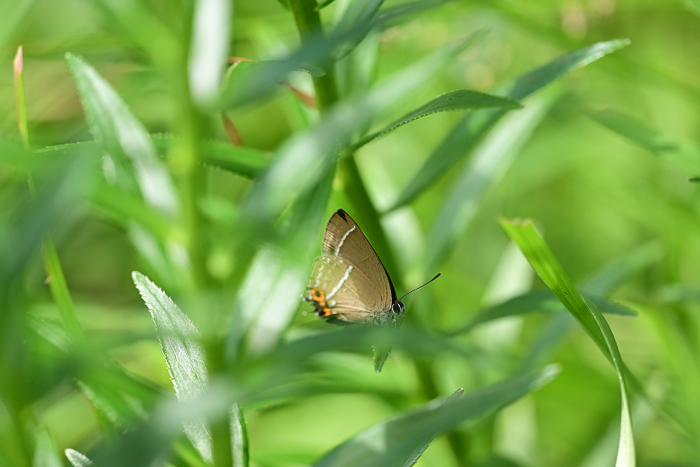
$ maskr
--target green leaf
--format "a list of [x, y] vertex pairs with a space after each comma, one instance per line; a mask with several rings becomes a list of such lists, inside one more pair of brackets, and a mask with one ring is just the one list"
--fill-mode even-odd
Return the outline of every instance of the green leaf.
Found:
[[247, 427], [243, 411], [238, 404], [233, 404], [232, 411], [230, 418], [231, 422], [231, 441], [232, 451], [233, 467], [248, 467], [249, 461]]
[[126, 189], [133, 189], [132, 179], [134, 176], [145, 202], [167, 215], [174, 216], [179, 212], [178, 199], [169, 172], [158, 156], [147, 131], [131, 112], [121, 98], [99, 74], [79, 57], [67, 53], [66, 59], [77, 86], [86, 115], [89, 127], [100, 149], [108, 155], [104, 165], [110, 169], [105, 169], [107, 179], [113, 178]]
[[647, 125], [636, 119], [613, 110], [595, 112], [591, 111], [585, 113], [595, 121], [639, 146], [667, 159], [682, 169], [692, 174], [700, 174], [700, 145], [692, 141], [669, 135]]
[[[466, 327], [456, 332], [459, 333], [466, 332], [481, 324], [506, 317], [540, 312], [545, 313], [555, 313], [562, 312], [566, 310], [559, 300], [548, 291], [542, 290], [535, 290], [508, 300], [485, 310], [473, 318]], [[625, 307], [598, 296], [588, 296], [587, 299], [594, 303], [599, 310], [604, 313], [625, 316], [637, 316], [637, 314]]]
[[509, 109], [517, 109], [522, 107], [519, 103], [510, 99], [500, 97], [475, 91], [465, 90], [455, 90], [441, 95], [422, 106], [412, 111], [378, 131], [363, 138], [352, 146], [351, 150], [356, 150], [368, 143], [390, 131], [398, 127], [428, 115], [440, 112], [449, 111], [486, 108], [501, 107]]
[[65, 454], [68, 459], [74, 467], [95, 467], [94, 463], [84, 455], [72, 449], [66, 449]]
[[35, 2], [35, 0], [19, 0], [17, 1], [7, 2], [3, 4], [3, 13], [0, 17], [0, 46], [5, 48], [8, 42], [12, 40], [16, 28], [22, 24], [25, 17]]
[[630, 411], [627, 394], [624, 364], [612, 332], [607, 322], [595, 305], [580, 295], [552, 252], [529, 220], [522, 221], [502, 219], [499, 223], [511, 239], [516, 242], [527, 259], [543, 281], [579, 322], [613, 364], [617, 372], [622, 399], [620, 439], [616, 467], [633, 467], [635, 463], [635, 453]]
[[38, 429], [33, 463], [33, 467], [62, 467], [62, 463], [57, 453], [55, 445], [49, 433], [44, 429]]
[[353, 0], [349, 4], [338, 21], [333, 31], [332, 35], [343, 36], [352, 36], [352, 39], [344, 43], [334, 54], [335, 61], [344, 57], [352, 51], [362, 41], [372, 28], [376, 26], [375, 17], [384, 0]]
[[[226, 170], [248, 178], [255, 178], [269, 166], [271, 158], [270, 154], [250, 147], [231, 145], [233, 144], [217, 141], [203, 141], [200, 146], [202, 160], [208, 165]], [[93, 157], [100, 156], [99, 148], [94, 141], [51, 146], [38, 150], [35, 154], [49, 158], [61, 156], [71, 156], [83, 154]], [[163, 154], [178, 144], [178, 139], [172, 136], [159, 134], [150, 134], [151, 139], [157, 150]]]
[[435, 220], [428, 233], [426, 244], [430, 246], [427, 255], [425, 270], [430, 273], [440, 266], [476, 214], [482, 199], [491, 187], [499, 181], [510, 167], [535, 129], [542, 120], [558, 96], [558, 93], [547, 93], [531, 100], [525, 109], [508, 117], [492, 130], [487, 137], [476, 149], [456, 179]]
[[374, 116], [400, 100], [421, 85], [454, 56], [472, 43], [478, 36], [472, 36], [466, 40], [442, 48], [422, 60], [394, 75], [366, 94], [349, 102], [341, 103], [331, 109], [317, 126], [292, 138], [280, 148], [273, 164], [259, 179], [247, 200], [245, 210], [252, 219], [273, 219], [298, 195], [317, 183], [335, 164], [339, 153], [338, 145], [346, 145], [356, 129], [361, 127]]
[[319, 1], [317, 6], [316, 9], [319, 10], [333, 3], [336, 0], [322, 0], [320, 1]]
[[[133, 272], [132, 277], [135, 284], [148, 308], [155, 325], [163, 354], [179, 401], [186, 402], [193, 400], [203, 393], [207, 385], [208, 377], [204, 351], [199, 341], [200, 335], [192, 322], [166, 294], [146, 277], [138, 272]], [[185, 423], [185, 433], [204, 459], [211, 462], [212, 458], [211, 435], [206, 421], [200, 417]]]
[[212, 106], [217, 96], [221, 81], [223, 67], [229, 52], [232, 0], [198, 0], [194, 2], [193, 22], [190, 43], [188, 70], [190, 93], [195, 104], [204, 109]]
[[[508, 110], [498, 109], [470, 113], [460, 121], [427, 160], [408, 184], [391, 210], [395, 209], [408, 203], [443, 176], [451, 168], [455, 165]], [[516, 101], [520, 101], [564, 75], [630, 44], [628, 40], [615, 40], [607, 42], [601, 42], [565, 55], [543, 66], [525, 74], [494, 90], [493, 94], [502, 95]]]
[[412, 465], [425, 447], [435, 436], [448, 430], [467, 420], [496, 411], [537, 389], [552, 380], [559, 371], [550, 366], [543, 371], [513, 378], [502, 383], [465, 395], [445, 401], [434, 401], [418, 409], [403, 414], [389, 421], [378, 424], [366, 430], [337, 447], [313, 466], [315, 467], [407, 466]]

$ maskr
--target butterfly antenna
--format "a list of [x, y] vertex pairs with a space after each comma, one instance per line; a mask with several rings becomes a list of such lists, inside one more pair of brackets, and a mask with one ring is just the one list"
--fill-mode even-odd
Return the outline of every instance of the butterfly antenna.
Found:
[[437, 275], [422, 285], [410, 291], [402, 296], [399, 300], [400, 302], [405, 297], [411, 293], [427, 285], [432, 282], [436, 279], [442, 274], [440, 273], [437, 274]]

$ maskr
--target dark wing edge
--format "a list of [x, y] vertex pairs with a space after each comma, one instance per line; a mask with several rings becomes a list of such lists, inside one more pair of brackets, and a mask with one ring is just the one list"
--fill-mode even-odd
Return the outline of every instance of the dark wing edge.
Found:
[[392, 304], [398, 300], [397, 295], [392, 281], [381, 259], [372, 245], [369, 241], [364, 233], [360, 227], [348, 213], [342, 209], [338, 209], [329, 220], [328, 224], [330, 224], [332, 220], [334, 215], [337, 215], [343, 219], [347, 223], [352, 222], [367, 241], [378, 260], [384, 271], [390, 286], [391, 293], [392, 297]]

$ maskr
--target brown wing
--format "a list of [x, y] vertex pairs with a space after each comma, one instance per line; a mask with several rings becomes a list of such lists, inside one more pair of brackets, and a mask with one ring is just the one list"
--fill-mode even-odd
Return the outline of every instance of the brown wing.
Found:
[[331, 216], [326, 229], [323, 244], [323, 254], [343, 258], [359, 268], [379, 291], [382, 298], [383, 303], [388, 303], [388, 310], [396, 298], [396, 294], [388, 274], [375, 251], [355, 221], [344, 210], [339, 210]]
[[323, 255], [315, 260], [309, 282], [309, 296], [306, 300], [319, 302], [315, 297], [322, 297], [323, 301], [322, 305], [330, 311], [329, 315], [318, 315], [327, 318], [334, 317], [340, 320], [357, 323], [369, 323], [374, 321], [376, 317], [391, 310], [392, 301], [387, 301], [376, 286], [361, 268], [340, 256]]

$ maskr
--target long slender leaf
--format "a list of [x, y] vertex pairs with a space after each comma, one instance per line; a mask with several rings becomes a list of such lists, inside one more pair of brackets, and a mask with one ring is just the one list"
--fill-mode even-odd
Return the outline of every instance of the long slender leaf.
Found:
[[403, 70], [385, 81], [369, 93], [348, 103], [342, 103], [330, 110], [325, 118], [314, 128], [293, 138], [280, 149], [274, 163], [259, 180], [248, 198], [246, 210], [253, 219], [275, 218], [292, 199], [316, 183], [326, 174], [334, 164], [338, 156], [338, 144], [345, 145], [354, 131], [375, 115], [392, 105], [426, 81], [437, 69], [446, 64], [449, 60], [474, 42], [476, 37], [472, 36], [464, 41], [442, 48], [419, 62]]
[[548, 367], [543, 371], [513, 378], [497, 385], [444, 402], [436, 400], [417, 410], [409, 412], [389, 421], [374, 426], [339, 446], [314, 465], [314, 467], [324, 467], [403, 466], [412, 465], [419, 454], [420, 448], [429, 443], [433, 437], [454, 427], [463, 421], [500, 409], [552, 380], [558, 372], [554, 367]]
[[33, 467], [61, 467], [62, 463], [57, 453], [55, 445], [49, 433], [44, 429], [40, 429], [37, 434], [37, 439], [33, 463]]
[[523, 108], [519, 103], [510, 99], [470, 90], [455, 90], [441, 95], [420, 107], [410, 112], [378, 131], [366, 136], [356, 143], [352, 145], [351, 150], [356, 150], [368, 143], [405, 124], [429, 115], [440, 112], [461, 110], [476, 109], [499, 107], [510, 109]]
[[127, 188], [131, 188], [130, 181], [134, 174], [141, 193], [147, 203], [168, 215], [174, 216], [179, 212], [178, 199], [170, 175], [162, 161], [158, 157], [154, 146], [145, 128], [134, 116], [120, 97], [96, 71], [79, 57], [68, 54], [66, 59], [75, 81], [86, 113], [90, 130], [99, 146], [110, 157], [109, 161], [115, 173], [116, 180]]
[[[182, 402], [189, 402], [203, 393], [208, 381], [208, 376], [203, 349], [198, 341], [199, 333], [191, 321], [164, 292], [143, 275], [137, 272], [132, 272], [132, 278], [150, 312], [155, 325], [161, 346], [176, 393], [178, 400]], [[201, 416], [191, 421], [185, 423], [185, 433], [204, 459], [208, 461], [212, 461], [211, 433], [206, 422]]]
[[[408, 184], [392, 208], [395, 209], [408, 203], [443, 176], [448, 170], [456, 164], [463, 155], [475, 145], [488, 130], [492, 126], [508, 111], [499, 109], [482, 111], [465, 116], [431, 155]], [[628, 45], [629, 40], [615, 40], [607, 42], [601, 42], [565, 55], [543, 66], [525, 74], [494, 90], [493, 94], [501, 95], [519, 101], [549, 84], [564, 75]]]
[[454, 244], [467, 227], [476, 214], [481, 200], [486, 194], [489, 188], [499, 181], [510, 167], [535, 128], [539, 125], [559, 94], [543, 94], [529, 102], [526, 108], [499, 123], [482, 143], [478, 147], [456, 180], [441, 208], [439, 213], [428, 234], [427, 243], [430, 247], [426, 261], [426, 271], [431, 272], [439, 267], [451, 250]]
[[694, 175], [700, 174], [700, 144], [664, 133], [636, 119], [613, 110], [595, 112], [591, 111], [585, 113], [595, 121], [637, 145], [667, 159], [682, 169]]
[[633, 467], [635, 463], [635, 452], [625, 376], [625, 367], [615, 340], [607, 322], [594, 304], [580, 295], [552, 252], [535, 229], [531, 221], [513, 221], [501, 219], [501, 226], [512, 240], [516, 242], [530, 263], [543, 281], [579, 322], [613, 364], [617, 373], [620, 386], [622, 403], [621, 414], [621, 428], [616, 467]]
[[[566, 310], [559, 300], [548, 291], [540, 290], [535, 290], [508, 300], [485, 310], [473, 318], [466, 327], [457, 332], [466, 332], [483, 323], [506, 317], [539, 312], [549, 313], [562, 312]], [[609, 301], [602, 297], [589, 295], [587, 299], [596, 305], [599, 310], [604, 313], [625, 316], [636, 316], [636, 313], [623, 306]]]

